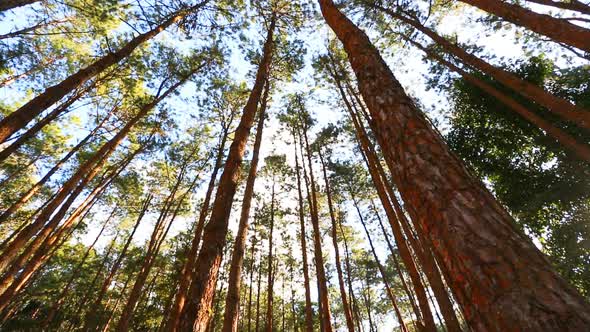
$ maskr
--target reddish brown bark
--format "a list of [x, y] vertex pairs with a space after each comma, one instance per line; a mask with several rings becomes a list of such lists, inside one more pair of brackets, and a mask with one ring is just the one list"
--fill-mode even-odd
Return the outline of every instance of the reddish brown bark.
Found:
[[222, 165], [225, 148], [231, 123], [233, 119], [233, 113], [231, 118], [223, 129], [212, 173], [210, 177], [206, 194], [200, 209], [199, 218], [195, 226], [195, 230], [187, 256], [186, 260], [181, 271], [179, 285], [176, 295], [163, 331], [174, 331], [178, 326], [181, 314], [185, 304], [191, 281], [194, 277], [195, 272], [194, 267], [201, 240], [202, 233], [209, 210], [210, 201], [214, 190], [218, 172]]
[[492, 77], [514, 91], [545, 107], [551, 112], [584, 128], [590, 129], [590, 112], [577, 106], [566, 100], [555, 96], [538, 86], [528, 82], [509, 72], [490, 64], [478, 57], [469, 53], [459, 46], [454, 44], [418, 22], [402, 14], [397, 13], [390, 9], [375, 5], [374, 7], [403, 22], [410, 25], [428, 36], [444, 49], [448, 53], [454, 55], [468, 65]]
[[526, 2], [531, 2], [539, 4], [567, 10], [577, 11], [586, 15], [590, 15], [590, 6], [587, 5], [579, 1], [575, 0], [562, 1], [544, 0], [526, 0]]
[[524, 27], [539, 34], [547, 36], [555, 41], [576, 47], [590, 53], [590, 30], [584, 28], [573, 24], [565, 20], [552, 17], [544, 14], [540, 14], [518, 5], [498, 0], [460, 0], [463, 2], [469, 4], [489, 13], [497, 16], [516, 25]]
[[276, 18], [274, 14], [271, 20], [263, 50], [263, 55], [256, 76], [255, 82], [245, 107], [239, 124], [235, 132], [234, 139], [230, 147], [224, 170], [220, 179], [209, 222], [204, 229], [203, 242], [208, 244], [201, 249], [195, 264], [196, 273], [190, 287], [188, 300], [181, 316], [179, 330], [186, 331], [202, 332], [206, 329], [210, 316], [210, 311], [222, 255], [228, 229], [228, 220], [236, 189], [246, 144], [265, 82], [268, 76], [273, 50], [273, 40]]
[[254, 186], [257, 175], [257, 171], [265, 117], [270, 85], [267, 80], [265, 90], [260, 107], [258, 125], [256, 131], [256, 135], [253, 149], [253, 153], [248, 176], [242, 202], [241, 214], [231, 260], [227, 292], [225, 302], [224, 320], [222, 330], [224, 332], [235, 332], [238, 328], [239, 308], [242, 270], [247, 236], [249, 224], [249, 217], [251, 204], [254, 192]]
[[318, 153], [322, 168], [324, 179], [330, 217], [332, 224], [332, 241], [334, 247], [336, 266], [343, 310], [345, 315], [346, 323], [349, 332], [354, 332], [354, 324], [352, 315], [352, 311], [349, 305], [347, 297], [341, 265], [336, 224], [336, 215], [333, 204], [329, 179], [328, 178], [325, 162], [320, 147]]
[[309, 181], [303, 164], [305, 182], [311, 192], [308, 198], [310, 202], [311, 218], [313, 231], [314, 247], [314, 259], [315, 261], [320, 302], [321, 322], [324, 324], [322, 330], [326, 332], [332, 332], [333, 330], [326, 274], [325, 269], [322, 251], [321, 236], [319, 225], [319, 212], [315, 179], [312, 164], [312, 156], [307, 134], [308, 129], [300, 113], [299, 115], [302, 135], [301, 145], [305, 147], [307, 160], [309, 169]]
[[187, 15], [203, 7], [209, 0], [204, 0], [188, 9], [182, 9], [174, 13], [162, 23], [149, 31], [139, 35], [134, 38], [118, 51], [106, 55], [87, 67], [80, 70], [59, 83], [46, 89], [45, 91], [28, 102], [4, 118], [0, 122], [0, 143], [5, 141], [18, 130], [22, 129], [31, 121], [45, 110], [71, 92], [85, 82], [127, 57], [138, 47], [180, 20]]
[[366, 35], [341, 13], [330, 0], [320, 0], [323, 15], [344, 45], [359, 84], [359, 89], [374, 121], [376, 135], [396, 184], [418, 230], [429, 237], [446, 275], [450, 277], [448, 282], [463, 309], [467, 323], [473, 330], [490, 331], [520, 329], [542, 331], [578, 331], [590, 328], [590, 305], [554, 271], [547, 260], [527, 237], [517, 230], [512, 219], [481, 183], [472, 177], [409, 98]]
[[[417, 297], [420, 308], [421, 315], [416, 318], [422, 321], [419, 328], [428, 331], [436, 331], [436, 327], [432, 313], [429, 306], [424, 286], [420, 280], [419, 273], [413, 259], [398, 222], [395, 211], [391, 205], [387, 195], [383, 181], [378, 172], [376, 163], [372, 160], [367, 158], [366, 162], [374, 185], [390, 223], [402, 260], [408, 271]], [[335, 69], [333, 68], [332, 74], [338, 89], [351, 117], [359, 143], [363, 157], [369, 155], [369, 148], [370, 144], [347, 97], [344, 91]]]
[[313, 332], [313, 313], [311, 303], [310, 283], [308, 259], [305, 221], [304, 214], [304, 206], [302, 190], [301, 178], [299, 161], [297, 149], [297, 141], [295, 131], [294, 129], [293, 131], [295, 162], [298, 196], [298, 212], [300, 223], [300, 236], [302, 256], [302, 261], [304, 278], [305, 294], [305, 332]]

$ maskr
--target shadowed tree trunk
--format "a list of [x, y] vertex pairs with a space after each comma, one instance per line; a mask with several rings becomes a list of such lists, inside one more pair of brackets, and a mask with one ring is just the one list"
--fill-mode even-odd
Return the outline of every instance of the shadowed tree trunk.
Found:
[[442, 267], [450, 278], [448, 282], [463, 309], [467, 323], [473, 330], [486, 331], [520, 329], [543, 331], [580, 331], [590, 328], [590, 307], [581, 296], [556, 273], [547, 260], [526, 236], [517, 230], [511, 217], [482, 185], [466, 169], [450, 151], [442, 139], [409, 98], [366, 35], [344, 16], [330, 0], [320, 0], [323, 16], [343, 43], [358, 81], [359, 87], [376, 127], [376, 135], [394, 179], [413, 221], [417, 223], [417, 230], [426, 234], [431, 240]]
[[212, 210], [210, 221], [204, 229], [203, 242], [208, 244], [201, 249], [195, 264], [195, 274], [190, 286], [188, 300], [181, 315], [179, 330], [184, 331], [204, 332], [210, 317], [210, 311], [222, 255], [228, 229], [228, 220], [236, 189], [245, 148], [265, 82], [267, 80], [273, 52], [273, 36], [276, 23], [276, 15], [273, 14], [267, 34], [262, 56], [256, 76], [255, 82], [243, 112], [242, 117], [234, 135], [234, 140], [231, 145], [225, 167], [220, 179]]
[[258, 125], [256, 131], [256, 136], [253, 149], [253, 153], [249, 172], [243, 197], [241, 213], [238, 229], [232, 255], [225, 306], [224, 318], [222, 332], [233, 332], [237, 331], [238, 316], [241, 284], [241, 278], [245, 247], [249, 224], [249, 216], [251, 204], [254, 192], [254, 186], [256, 178], [265, 117], [270, 86], [267, 79], [265, 90], [260, 107]]
[[268, 272], [267, 279], [267, 307], [265, 327], [265, 332], [273, 332], [273, 309], [274, 289], [273, 291], [274, 283], [274, 273], [273, 264], [274, 260], [273, 253], [273, 237], [274, 225], [275, 203], [275, 180], [273, 174], [273, 183], [271, 191], [271, 203], [269, 235], [268, 243], [269, 247], [267, 259], [267, 268]]

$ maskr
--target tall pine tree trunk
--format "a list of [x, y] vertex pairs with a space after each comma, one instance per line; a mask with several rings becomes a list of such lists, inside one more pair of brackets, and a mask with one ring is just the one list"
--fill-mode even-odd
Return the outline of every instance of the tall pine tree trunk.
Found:
[[338, 247], [338, 241], [336, 223], [336, 214], [334, 209], [329, 181], [326, 168], [325, 161], [320, 148], [318, 150], [319, 158], [321, 163], [324, 179], [329, 210], [330, 217], [332, 224], [332, 238], [334, 249], [336, 266], [343, 310], [345, 315], [347, 328], [349, 332], [354, 332], [354, 324], [352, 315], [352, 311], [348, 302], [341, 265], [339, 248]]
[[267, 259], [267, 307], [265, 327], [265, 332], [273, 332], [273, 319], [274, 279], [274, 273], [273, 264], [274, 260], [273, 251], [273, 234], [274, 230], [275, 198], [275, 180], [273, 175], [273, 183], [271, 193], [271, 202], [270, 221], [269, 236], [268, 240], [269, 248]]
[[242, 206], [239, 224], [231, 260], [227, 294], [225, 301], [225, 308], [222, 332], [236, 332], [238, 327], [238, 314], [240, 299], [241, 279], [243, 262], [249, 223], [249, 217], [251, 204], [254, 192], [254, 186], [257, 175], [257, 171], [265, 117], [270, 85], [267, 79], [265, 90], [260, 107], [258, 125], [256, 131], [256, 135], [253, 149], [253, 153], [248, 176], [242, 202]]
[[376, 134], [395, 182], [418, 229], [430, 238], [443, 269], [450, 278], [448, 282], [464, 311], [468, 325], [474, 330], [493, 331], [510, 329], [579, 331], [590, 328], [590, 307], [579, 294], [558, 275], [547, 260], [526, 236], [518, 231], [511, 217], [482, 185], [475, 179], [449, 150], [444, 142], [407, 95], [367, 36], [340, 12], [331, 0], [320, 0], [323, 16], [343, 43], [358, 81], [360, 91], [369, 109], [376, 128]]
[[235, 132], [234, 139], [231, 145], [225, 167], [220, 179], [212, 210], [211, 218], [204, 230], [203, 242], [208, 244], [201, 249], [195, 264], [196, 273], [191, 283], [187, 302], [181, 315], [179, 330], [184, 331], [204, 332], [210, 317], [210, 311], [222, 255], [228, 229], [228, 220], [236, 189], [245, 148], [265, 82], [268, 77], [273, 51], [273, 39], [277, 16], [273, 14], [268, 31], [254, 85], [247, 102], [239, 124]]

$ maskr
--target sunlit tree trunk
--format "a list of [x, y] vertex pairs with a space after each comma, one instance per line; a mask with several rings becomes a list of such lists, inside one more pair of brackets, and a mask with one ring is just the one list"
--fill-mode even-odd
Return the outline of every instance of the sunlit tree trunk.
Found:
[[188, 300], [181, 315], [179, 330], [184, 331], [204, 332], [210, 317], [210, 311], [222, 255], [228, 229], [228, 221], [237, 185], [241, 165], [247, 141], [264, 85], [268, 75], [273, 51], [273, 39], [277, 16], [273, 15], [268, 31], [255, 82], [243, 112], [242, 117], [234, 135], [234, 140], [231, 145], [225, 167], [220, 179], [209, 222], [204, 229], [203, 242], [208, 244], [201, 249], [195, 264], [196, 273], [190, 287]]
[[241, 278], [245, 247], [249, 224], [249, 218], [251, 203], [254, 192], [254, 186], [257, 174], [258, 163], [264, 125], [264, 121], [266, 116], [266, 106], [270, 87], [267, 81], [265, 90], [260, 107], [258, 125], [256, 131], [256, 136], [253, 149], [253, 153], [248, 176], [242, 202], [241, 214], [237, 233], [232, 255], [228, 284], [228, 289], [225, 301], [225, 306], [224, 319], [222, 332], [233, 332], [237, 331], [239, 303], [240, 298], [239, 294], [241, 287]]

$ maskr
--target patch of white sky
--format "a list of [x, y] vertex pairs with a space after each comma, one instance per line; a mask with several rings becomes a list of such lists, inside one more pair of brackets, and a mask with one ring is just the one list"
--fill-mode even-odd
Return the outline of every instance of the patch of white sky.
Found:
[[[271, 117], [265, 128], [259, 167], [264, 167], [264, 157], [274, 154], [286, 154], [289, 165], [294, 165], [293, 146], [289, 144], [291, 140], [282, 130], [276, 116], [284, 108], [283, 96], [297, 92], [312, 92], [306, 106], [318, 122], [310, 134], [313, 140], [314, 132], [331, 123], [336, 123], [344, 116], [341, 108], [334, 103], [334, 92], [328, 87], [319, 86], [314, 78], [314, 71], [311, 65], [313, 57], [325, 53], [327, 41], [333, 34], [322, 20], [312, 20], [298, 33], [290, 37], [303, 40], [307, 50], [304, 67], [292, 81], [278, 83], [273, 93], [269, 111]], [[463, 6], [444, 17], [436, 27], [441, 34], [456, 34], [460, 42], [476, 44], [483, 47], [486, 53], [495, 55], [497, 59], [521, 59], [527, 54], [515, 39], [515, 28], [489, 33], [475, 20], [483, 14], [474, 8]], [[441, 123], [440, 130], [445, 131], [444, 111], [450, 107], [446, 96], [426, 87], [426, 77], [428, 73], [428, 64], [424, 62], [422, 52], [416, 49], [398, 48], [382, 51], [386, 61], [407, 92], [418, 99], [425, 106], [429, 116]], [[189, 83], [180, 89], [180, 95], [169, 99], [166, 104], [182, 130], [171, 135], [179, 139], [188, 139], [181, 132], [188, 127], [196, 125], [190, 115], [200, 113], [194, 98], [206, 96], [206, 91], [198, 91], [195, 85]], [[229, 75], [236, 82], [246, 82], [251, 87], [253, 65], [247, 60], [237, 38], [224, 37], [224, 42], [229, 48]], [[209, 175], [204, 171], [203, 181], [193, 200], [194, 212], [176, 220], [169, 237], [187, 228], [198, 214], [198, 202], [204, 195], [204, 189]], [[156, 40], [174, 45], [181, 54], [204, 45], [199, 38], [179, 39], [176, 32], [161, 34]], [[27, 13], [27, 9], [5, 16], [0, 25], [0, 34], [26, 25], [21, 18], [23, 13]], [[138, 245], [145, 243], [151, 233], [157, 212], [153, 210], [139, 229], [134, 241]], [[96, 235], [101, 223], [110, 211], [106, 207], [97, 212], [96, 221], [91, 224], [89, 232], [80, 239], [89, 244]], [[253, 24], [244, 33], [250, 40], [249, 47], [256, 47], [262, 43], [261, 25]], [[13, 101], [23, 97], [24, 91], [17, 88], [0, 88], [0, 95], [4, 100]], [[241, 199], [238, 191], [230, 221], [230, 230], [235, 234]], [[296, 196], [292, 193], [281, 198], [283, 207], [296, 209]], [[255, 192], [268, 199], [267, 183], [259, 177]], [[350, 206], [347, 206], [350, 221], [361, 238], [365, 238]], [[295, 216], [288, 216], [288, 232], [293, 235], [299, 231]], [[382, 238], [377, 241], [377, 251], [381, 260], [385, 261], [387, 251]], [[338, 151], [345, 160], [353, 155], [352, 146], [341, 146]], [[328, 261], [332, 262], [333, 254], [331, 241], [324, 237], [324, 247], [329, 250]], [[560, 65], [567, 65], [558, 53], [548, 55]], [[368, 30], [369, 36], [378, 46], [380, 37], [374, 31]], [[300, 260], [299, 242], [292, 244], [293, 254]], [[314, 169], [318, 183], [323, 184], [317, 164]], [[146, 163], [140, 160], [133, 166], [140, 170]], [[329, 282], [335, 286], [337, 282], [333, 272]], [[393, 318], [387, 318], [385, 326], [395, 324]], [[104, 238], [99, 246], [104, 247], [108, 239]], [[76, 136], [80, 137], [87, 131], [82, 129]], [[84, 119], [83, 110], [76, 114]], [[535, 6], [536, 10], [543, 11], [543, 7]], [[318, 293], [312, 287], [315, 298]]]

